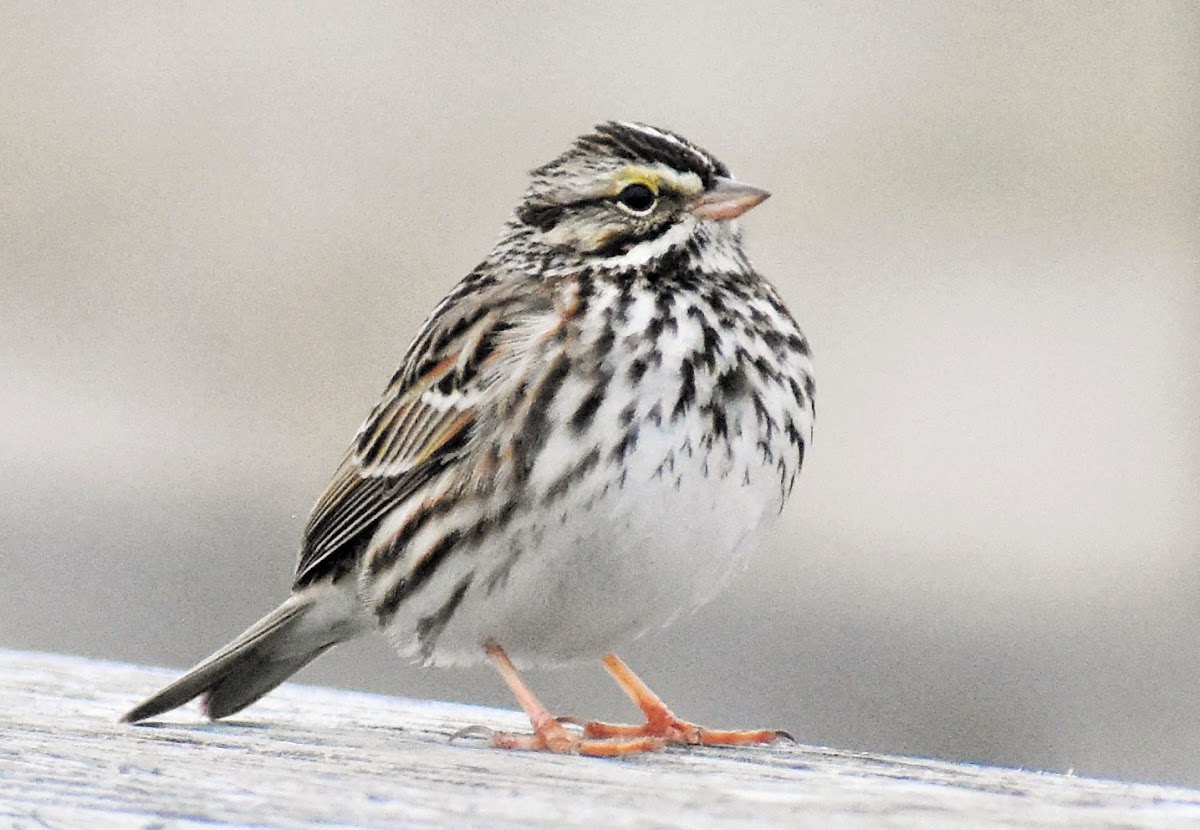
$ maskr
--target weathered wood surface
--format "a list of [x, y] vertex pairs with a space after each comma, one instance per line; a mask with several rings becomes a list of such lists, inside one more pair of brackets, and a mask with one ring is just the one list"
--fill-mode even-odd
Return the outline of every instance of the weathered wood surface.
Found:
[[470, 741], [451, 744], [447, 738], [465, 724], [520, 730], [527, 725], [518, 713], [289, 685], [275, 692], [236, 721], [208, 724], [191, 711], [176, 712], [154, 727], [121, 725], [115, 721], [125, 709], [174, 675], [160, 670], [28, 652], [0, 652], [0, 826], [19, 828], [329, 827], [334, 828], [463, 827], [666, 827], [963, 828], [1135, 828], [1200, 827], [1200, 791], [1122, 783], [788, 745], [736, 750], [680, 749], [618, 761], [497, 751]]

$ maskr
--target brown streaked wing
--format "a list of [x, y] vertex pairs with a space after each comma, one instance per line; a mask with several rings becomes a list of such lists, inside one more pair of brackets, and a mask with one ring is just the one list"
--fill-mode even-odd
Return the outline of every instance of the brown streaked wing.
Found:
[[[498, 308], [472, 307], [478, 318], [471, 320], [462, 314], [445, 316], [418, 336], [402, 368], [361, 429], [309, 519], [294, 584], [298, 587], [337, 569], [342, 552], [357, 555], [357, 541], [385, 515], [446, 467], [475, 421], [477, 401], [485, 389], [480, 367], [495, 360], [504, 347], [495, 335], [505, 329]], [[451, 326], [457, 330], [432, 356], [427, 350]]]
[[329, 486], [317, 504], [308, 523], [293, 586], [299, 588], [337, 569], [343, 555], [356, 556], [359, 547], [356, 543], [362, 535], [373, 529], [377, 521], [395, 505], [404, 501], [416, 489], [444, 467], [435, 463], [398, 478], [364, 477], [352, 454], [348, 454]]
[[450, 343], [439, 359], [412, 383], [403, 378], [394, 382], [361, 429], [356, 440], [355, 457], [364, 475], [394, 477], [408, 472], [426, 461], [470, 424], [475, 414], [474, 404], [481, 391], [474, 376], [478, 358], [477, 351], [482, 331], [491, 331], [495, 315], [485, 315]]

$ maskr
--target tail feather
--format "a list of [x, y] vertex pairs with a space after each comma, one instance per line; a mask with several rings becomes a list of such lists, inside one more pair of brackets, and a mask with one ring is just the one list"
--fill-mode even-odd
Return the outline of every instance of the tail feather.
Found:
[[309, 589], [295, 594], [232, 641], [172, 683], [125, 714], [121, 721], [133, 723], [160, 715], [201, 696], [203, 712], [211, 719], [219, 719], [235, 713], [258, 700], [333, 645], [355, 636], [361, 629], [356, 617], [344, 608], [331, 609], [327, 601], [330, 594]]
[[290, 660], [271, 659], [240, 667], [235, 667], [230, 673], [204, 692], [201, 698], [201, 707], [206, 717], [215, 720], [229, 716], [254, 703], [285, 681], [334, 644], [330, 643], [313, 651]]

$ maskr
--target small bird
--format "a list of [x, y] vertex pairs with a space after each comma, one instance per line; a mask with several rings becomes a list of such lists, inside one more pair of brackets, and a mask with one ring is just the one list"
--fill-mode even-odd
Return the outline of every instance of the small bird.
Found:
[[[204, 714], [217, 720], [249, 706], [332, 646], [374, 629], [385, 632], [401, 654], [429, 666], [464, 665], [490, 659], [531, 720], [532, 734], [487, 732], [495, 747], [607, 756], [656, 750], [671, 744], [736, 745], [770, 742], [785, 733], [774, 730], [711, 730], [680, 719], [612, 652], [714, 597], [789, 497], [813, 432], [814, 386], [809, 344], [773, 287], [755, 271], [743, 251], [737, 218], [770, 196], [765, 190], [735, 181], [724, 164], [678, 134], [639, 123], [603, 122], [537, 170], [491, 253], [437, 305], [413, 341], [381, 399], [360, 429], [307, 523], [291, 596], [243, 634], [122, 717], [130, 723], [157, 716], [201, 695]], [[645, 715], [645, 724], [580, 723], [552, 716], [522, 681], [517, 669], [597, 658]]]

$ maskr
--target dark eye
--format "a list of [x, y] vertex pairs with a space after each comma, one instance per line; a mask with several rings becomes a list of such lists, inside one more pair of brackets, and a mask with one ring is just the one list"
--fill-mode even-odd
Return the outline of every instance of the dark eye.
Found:
[[617, 197], [618, 203], [630, 212], [641, 214], [649, 212], [654, 206], [657, 200], [657, 196], [651, 188], [644, 184], [638, 183], [632, 183], [623, 188]]

